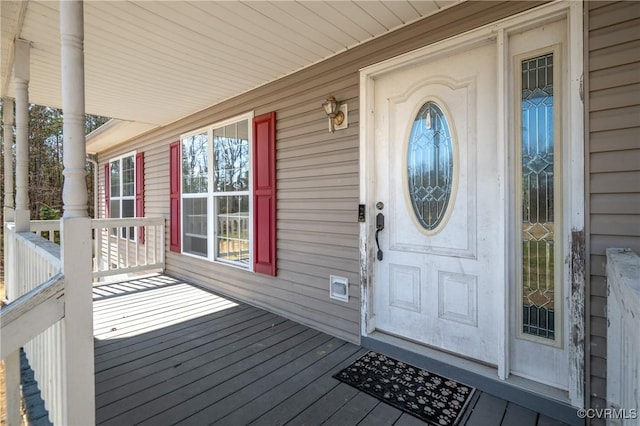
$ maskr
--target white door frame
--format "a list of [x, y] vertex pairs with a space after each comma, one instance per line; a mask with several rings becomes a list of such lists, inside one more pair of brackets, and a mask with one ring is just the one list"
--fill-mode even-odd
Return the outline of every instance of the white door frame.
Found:
[[[406, 65], [418, 59], [424, 59], [455, 51], [461, 48], [468, 48], [489, 38], [495, 38], [498, 51], [498, 82], [503, 82], [499, 87], [497, 113], [498, 119], [497, 148], [504, 171], [499, 180], [501, 198], [504, 208], [497, 219], [508, 226], [505, 241], [499, 242], [507, 255], [505, 270], [500, 272], [505, 286], [500, 302], [504, 305], [504, 320], [499, 334], [503, 338], [498, 342], [500, 353], [505, 354], [498, 366], [498, 378], [507, 379], [509, 375], [509, 308], [510, 298], [509, 277], [514, 275], [514, 261], [508, 257], [515, 242], [511, 224], [513, 213], [513, 184], [511, 180], [513, 169], [508, 151], [509, 120], [503, 118], [509, 116], [510, 108], [508, 78], [504, 73], [509, 60], [508, 37], [509, 33], [564, 18], [567, 22], [568, 75], [569, 79], [568, 125], [571, 130], [563, 146], [563, 157], [572, 159], [563, 165], [566, 169], [563, 191], [564, 208], [563, 259], [571, 259], [572, 232], [584, 230], [584, 127], [583, 104], [580, 96], [583, 67], [583, 28], [582, 17], [583, 5], [581, 1], [558, 1], [490, 24], [480, 28], [373, 65], [360, 70], [360, 203], [366, 205], [366, 222], [360, 224], [361, 300], [361, 334], [366, 337], [376, 329], [375, 318], [372, 312], [374, 294], [373, 281], [373, 263], [375, 259], [373, 233], [373, 225], [375, 217], [374, 178], [374, 90], [376, 77]], [[569, 401], [575, 408], [584, 406], [584, 285], [584, 276], [579, 274], [571, 275], [570, 262], [564, 262], [563, 278], [568, 285], [568, 292], [563, 295], [568, 300], [569, 320], [566, 325], [569, 360]]]

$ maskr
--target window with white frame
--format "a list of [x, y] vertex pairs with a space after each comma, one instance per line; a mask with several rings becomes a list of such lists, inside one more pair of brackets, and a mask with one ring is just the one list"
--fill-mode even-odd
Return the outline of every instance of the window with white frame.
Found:
[[[110, 160], [109, 164], [110, 170], [110, 179], [109, 218], [124, 218], [135, 217], [135, 188], [135, 152]], [[135, 231], [133, 227], [124, 227], [120, 229], [120, 237], [135, 240]], [[116, 235], [116, 228], [112, 228], [112, 235]]]
[[251, 204], [250, 179], [251, 113], [243, 116], [181, 136], [182, 175], [182, 252], [247, 268], [251, 266]]

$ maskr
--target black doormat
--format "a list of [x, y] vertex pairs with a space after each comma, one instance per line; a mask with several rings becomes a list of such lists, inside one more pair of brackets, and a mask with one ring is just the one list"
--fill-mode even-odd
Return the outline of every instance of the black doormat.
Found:
[[375, 352], [370, 351], [347, 367], [337, 373], [333, 377], [375, 397], [380, 400], [431, 424], [441, 426], [456, 426], [461, 417], [474, 392], [474, 388]]

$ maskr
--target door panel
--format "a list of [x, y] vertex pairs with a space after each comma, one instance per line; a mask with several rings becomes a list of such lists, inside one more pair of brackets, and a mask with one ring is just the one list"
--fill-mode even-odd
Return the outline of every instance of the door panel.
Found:
[[[496, 118], [492, 106], [496, 106], [496, 46], [492, 42], [395, 70], [378, 78], [375, 85], [375, 167], [376, 171], [375, 200], [383, 202], [387, 225], [378, 235], [383, 258], [374, 265], [374, 311], [376, 328], [415, 341], [495, 365], [499, 362], [498, 328], [494, 325], [504, 317], [504, 307], [493, 297], [503, 288], [501, 272], [504, 268], [504, 253], [499, 253], [499, 240], [504, 234], [504, 226], [498, 223], [500, 200], [498, 183], [500, 170], [496, 153]], [[439, 106], [448, 124], [451, 137], [451, 154], [453, 161], [452, 181], [447, 210], [436, 229], [426, 229], [418, 217], [410, 196], [409, 183], [423, 199], [434, 199], [443, 188], [424, 179], [418, 191], [415, 187], [415, 179], [409, 177], [409, 170], [415, 168], [408, 156], [409, 142], [415, 121], [422, 107], [429, 103]], [[438, 156], [429, 154], [421, 162], [426, 163]], [[432, 170], [446, 174], [435, 165]], [[433, 118], [424, 118], [425, 124]], [[425, 134], [433, 135], [430, 128]]]

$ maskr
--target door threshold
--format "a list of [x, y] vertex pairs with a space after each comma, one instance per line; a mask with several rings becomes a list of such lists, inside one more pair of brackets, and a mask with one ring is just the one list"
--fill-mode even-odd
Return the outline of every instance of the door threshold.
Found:
[[577, 408], [570, 405], [568, 392], [554, 387], [513, 375], [506, 380], [499, 380], [496, 368], [469, 360], [378, 331], [374, 331], [367, 336], [361, 336], [361, 345], [365, 348], [380, 352], [416, 366], [475, 387], [479, 390], [572, 425], [583, 425], [576, 413]]

